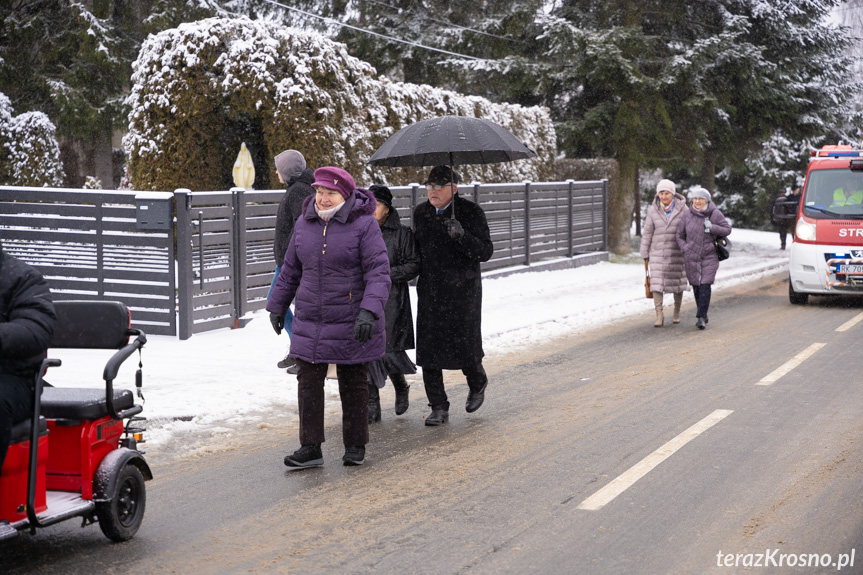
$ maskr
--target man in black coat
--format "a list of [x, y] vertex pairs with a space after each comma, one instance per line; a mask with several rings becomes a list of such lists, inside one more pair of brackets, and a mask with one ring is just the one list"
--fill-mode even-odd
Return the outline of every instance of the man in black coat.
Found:
[[[283, 196], [278, 209], [275, 229], [274, 252], [276, 269], [270, 290], [271, 291], [279, 274], [288, 248], [295, 224], [302, 212], [302, 206], [306, 197], [315, 192], [311, 185], [314, 181], [314, 172], [306, 166], [305, 158], [298, 150], [286, 150], [275, 156], [274, 160], [279, 180], [287, 186], [285, 195]], [[276, 364], [280, 368], [287, 368], [289, 373], [296, 374], [296, 368], [295, 361], [287, 355]], [[289, 307], [284, 318], [284, 328], [289, 338], [292, 333], [292, 323], [293, 315]]]
[[466, 405], [466, 412], [474, 412], [482, 405], [488, 380], [482, 364], [483, 353], [481, 329], [482, 290], [480, 263], [491, 259], [493, 247], [485, 214], [479, 206], [458, 196], [458, 175], [447, 166], [438, 166], [432, 169], [425, 183], [429, 200], [418, 205], [413, 213], [415, 236], [421, 259], [421, 269], [417, 286], [417, 337], [416, 354], [417, 364], [423, 368], [423, 380], [432, 412], [425, 420], [426, 425], [436, 426], [448, 421], [449, 404], [443, 382], [443, 369], [460, 369], [466, 377], [469, 389]]
[[49, 346], [53, 333], [56, 318], [51, 295], [48, 286], [40, 272], [31, 266], [7, 254], [0, 244], [0, 469], [6, 456], [14, 423], [25, 420], [32, 414], [35, 378]]

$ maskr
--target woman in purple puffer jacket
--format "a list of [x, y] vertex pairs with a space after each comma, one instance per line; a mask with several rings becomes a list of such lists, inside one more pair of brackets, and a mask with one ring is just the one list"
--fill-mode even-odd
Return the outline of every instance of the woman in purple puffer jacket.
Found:
[[693, 204], [684, 212], [677, 229], [677, 242], [683, 254], [687, 279], [692, 286], [697, 306], [696, 327], [701, 330], [705, 329], [708, 319], [707, 314], [711, 297], [712, 287], [719, 265], [719, 261], [714, 244], [715, 237], [727, 237], [733, 230], [723, 215], [710, 199], [710, 193], [701, 186], [696, 186], [691, 189], [689, 194]]
[[297, 362], [300, 449], [285, 457], [285, 465], [292, 470], [323, 466], [321, 444], [324, 440], [324, 385], [328, 364], [336, 364], [341, 401], [345, 465], [360, 465], [364, 462], [365, 446], [368, 441], [368, 362], [382, 358], [385, 352], [385, 330], [384, 307], [390, 291], [389, 259], [379, 226], [373, 216], [377, 203], [372, 193], [356, 187], [352, 176], [340, 168], [325, 167], [315, 170], [315, 195], [306, 198], [301, 216], [296, 223], [280, 273], [266, 305], [276, 334], [282, 330], [285, 310], [296, 296], [290, 354]]

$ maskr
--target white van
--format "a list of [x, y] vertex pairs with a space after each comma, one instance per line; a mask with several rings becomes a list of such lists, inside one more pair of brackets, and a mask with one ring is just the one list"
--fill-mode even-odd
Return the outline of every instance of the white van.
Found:
[[792, 304], [806, 304], [810, 295], [831, 295], [842, 294], [863, 295], [863, 150], [856, 150], [846, 145], [826, 146], [813, 153], [809, 163], [795, 226], [795, 238], [791, 247], [789, 278], [789, 299]]

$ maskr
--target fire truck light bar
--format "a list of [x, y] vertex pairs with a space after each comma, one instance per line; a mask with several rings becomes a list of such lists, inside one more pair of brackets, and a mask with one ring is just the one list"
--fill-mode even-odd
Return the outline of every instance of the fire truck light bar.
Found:
[[863, 156], [863, 151], [858, 150], [850, 151], [825, 151], [812, 151], [810, 156], [821, 158], [855, 157]]

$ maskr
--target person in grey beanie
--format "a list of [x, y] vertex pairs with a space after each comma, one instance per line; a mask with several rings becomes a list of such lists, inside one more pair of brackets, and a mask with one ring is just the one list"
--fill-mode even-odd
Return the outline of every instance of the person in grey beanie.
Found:
[[694, 186], [689, 193], [692, 203], [688, 210], [685, 210], [677, 229], [677, 242], [683, 254], [687, 279], [692, 286], [697, 305], [696, 326], [699, 330], [704, 330], [708, 321], [708, 310], [711, 298], [712, 288], [719, 265], [719, 261], [714, 244], [715, 237], [727, 237], [733, 230], [722, 213], [713, 203], [709, 192], [701, 186]]
[[[314, 181], [314, 172], [306, 166], [305, 157], [298, 151], [290, 149], [282, 152], [275, 156], [274, 160], [279, 181], [286, 185], [286, 192], [280, 202], [276, 218], [274, 248], [275, 271], [267, 298], [272, 291], [280, 271], [296, 222], [302, 211], [302, 206], [306, 197], [313, 194], [314, 190], [311, 185]], [[288, 373], [296, 375], [297, 370], [295, 361], [286, 353], [283, 359], [278, 362], [277, 366], [282, 369], [287, 369]], [[284, 320], [285, 331], [290, 339], [292, 332], [293, 314], [288, 306]]]

